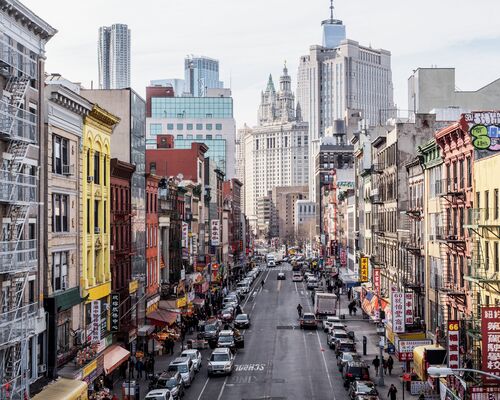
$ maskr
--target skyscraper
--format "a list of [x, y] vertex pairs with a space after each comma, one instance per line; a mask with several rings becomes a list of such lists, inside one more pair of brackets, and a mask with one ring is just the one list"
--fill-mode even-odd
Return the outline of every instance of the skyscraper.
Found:
[[185, 91], [195, 97], [205, 97], [207, 89], [219, 88], [223, 88], [223, 82], [219, 80], [219, 61], [214, 59], [202, 56], [196, 56], [190, 55], [185, 58]]
[[341, 20], [333, 19], [333, 0], [330, 0], [330, 18], [326, 20], [322, 21], [322, 46], [326, 48], [334, 48], [339, 46], [342, 40], [346, 40], [346, 32], [345, 27]]
[[130, 87], [130, 60], [131, 56], [130, 41], [131, 35], [130, 30], [126, 24], [114, 24], [109, 27], [99, 27], [98, 50], [99, 89], [120, 89]]

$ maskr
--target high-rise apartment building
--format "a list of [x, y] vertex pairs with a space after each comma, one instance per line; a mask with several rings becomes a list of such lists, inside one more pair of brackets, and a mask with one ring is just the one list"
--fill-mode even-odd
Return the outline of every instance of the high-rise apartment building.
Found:
[[[324, 135], [326, 128], [333, 126], [335, 120], [344, 119], [348, 111], [356, 110], [361, 112], [361, 117], [373, 125], [383, 122], [391, 115], [393, 107], [393, 91], [391, 65], [391, 55], [389, 51], [362, 46], [356, 41], [345, 39], [345, 32], [341, 21], [335, 20], [331, 16], [329, 20], [323, 21], [323, 46], [315, 45], [311, 46], [309, 55], [302, 56], [299, 61], [297, 91], [297, 106], [301, 111], [304, 121], [309, 122], [309, 135], [310, 139], [309, 154], [309, 159], [314, 160], [319, 150], [320, 140]], [[310, 197], [314, 196], [316, 183], [314, 179], [310, 179]], [[314, 176], [314, 163], [311, 161], [309, 175]], [[349, 140], [353, 129], [348, 125], [347, 130]]]
[[99, 27], [98, 50], [99, 89], [120, 89], [130, 87], [131, 37], [130, 29], [124, 24], [114, 24], [109, 27]]
[[194, 97], [205, 97], [207, 89], [212, 89], [223, 88], [223, 82], [219, 80], [219, 61], [208, 57], [190, 55], [185, 58], [185, 64], [184, 68], [185, 74], [185, 92]]
[[46, 366], [46, 354], [40, 344], [45, 342], [46, 328], [42, 286], [43, 272], [47, 264], [47, 255], [44, 243], [47, 232], [45, 221], [45, 172], [41, 168], [45, 151], [43, 120], [44, 77], [45, 45], [57, 31], [17, 0], [11, 0], [0, 5], [0, 91], [3, 95], [0, 100], [0, 220], [2, 224], [0, 235], [0, 399], [17, 399], [30, 398], [30, 388], [41, 377]]

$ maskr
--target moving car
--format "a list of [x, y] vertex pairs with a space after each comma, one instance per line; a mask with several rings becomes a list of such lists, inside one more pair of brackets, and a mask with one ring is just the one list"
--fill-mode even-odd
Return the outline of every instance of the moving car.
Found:
[[209, 377], [216, 374], [231, 375], [234, 367], [234, 356], [229, 348], [216, 348], [212, 353], [208, 360], [208, 364], [207, 368]]
[[317, 279], [315, 277], [311, 277], [307, 279], [307, 289], [310, 290], [314, 289], [319, 287], [319, 283]]
[[317, 329], [317, 323], [315, 315], [312, 313], [304, 313], [300, 321], [300, 328], [303, 329], [308, 328]]
[[249, 328], [250, 326], [250, 319], [248, 315], [249, 314], [241, 314], [237, 315], [234, 321], [234, 326], [238, 328]]
[[229, 348], [233, 350], [244, 347], [244, 338], [238, 330], [222, 330], [219, 335], [218, 343], [217, 348]]
[[174, 399], [172, 395], [168, 389], [156, 389], [147, 393], [145, 400], [174, 400]]
[[330, 325], [330, 326], [328, 329], [329, 332], [335, 330], [342, 330], [346, 331], [346, 325], [340, 322], [332, 322]]
[[277, 280], [286, 280], [286, 276], [284, 272], [279, 272], [277, 275]]
[[355, 399], [355, 397], [361, 395], [378, 396], [378, 392], [376, 388], [374, 383], [370, 381], [355, 381], [351, 383], [349, 388], [348, 395], [350, 399]]
[[364, 362], [356, 361], [348, 361], [345, 365], [342, 371], [342, 377], [344, 380], [344, 387], [348, 390], [350, 383], [358, 380], [368, 380], [370, 379], [368, 366]]
[[194, 379], [195, 375], [194, 365], [190, 358], [191, 357], [177, 357], [170, 363], [167, 371], [171, 373], [171, 371], [180, 373], [183, 380], [185, 387], [189, 387]]
[[160, 375], [156, 380], [154, 384], [155, 389], [168, 389], [175, 400], [177, 400], [184, 395], [184, 383], [182, 377], [179, 372], [165, 372]]
[[361, 356], [358, 354], [353, 352], [349, 352], [345, 351], [347, 352], [341, 352], [338, 357], [337, 360], [337, 365], [340, 372], [342, 372], [343, 368], [347, 362], [352, 361], [362, 361]]
[[344, 339], [349, 339], [347, 332], [343, 330], [332, 330], [327, 336], [327, 342], [328, 346], [332, 349], [334, 348], [337, 341], [337, 340]]
[[292, 281], [295, 282], [301, 282], [303, 281], [303, 277], [301, 273], [299, 272], [294, 272], [292, 276]]
[[202, 361], [202, 357], [200, 352], [196, 349], [187, 349], [182, 352], [180, 356], [183, 357], [189, 357], [193, 363], [194, 364], [195, 372], [197, 372], [201, 369]]

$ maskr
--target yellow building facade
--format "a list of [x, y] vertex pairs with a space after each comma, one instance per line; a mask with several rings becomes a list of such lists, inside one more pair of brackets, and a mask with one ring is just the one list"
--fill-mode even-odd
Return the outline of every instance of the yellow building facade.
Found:
[[111, 135], [114, 127], [120, 119], [94, 104], [91, 112], [85, 117], [83, 131], [83, 145], [82, 152], [83, 156], [82, 175], [82, 213], [81, 217], [82, 221], [82, 257], [81, 280], [82, 296], [87, 299], [87, 308], [94, 299], [106, 302], [111, 290], [110, 247], [110, 177]]

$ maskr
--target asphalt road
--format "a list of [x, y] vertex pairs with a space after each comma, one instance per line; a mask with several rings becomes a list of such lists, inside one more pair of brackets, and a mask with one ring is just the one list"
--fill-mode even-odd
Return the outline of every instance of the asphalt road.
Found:
[[[291, 279], [291, 267], [287, 265], [263, 271], [254, 285], [254, 289], [243, 303], [243, 310], [251, 316], [251, 327], [245, 331], [245, 348], [238, 350], [235, 361], [235, 369], [230, 377], [207, 377], [206, 363], [211, 350], [203, 351], [203, 366], [192, 385], [186, 392], [185, 400], [263, 400], [346, 399], [347, 395], [337, 368], [334, 354], [326, 344], [326, 336], [321, 329], [305, 331], [301, 330], [298, 324], [296, 306], [300, 302], [306, 311], [312, 311], [310, 293], [303, 283], [294, 283]], [[277, 281], [277, 273], [285, 269], [286, 280]], [[266, 278], [263, 290], [260, 283], [262, 277]]]

